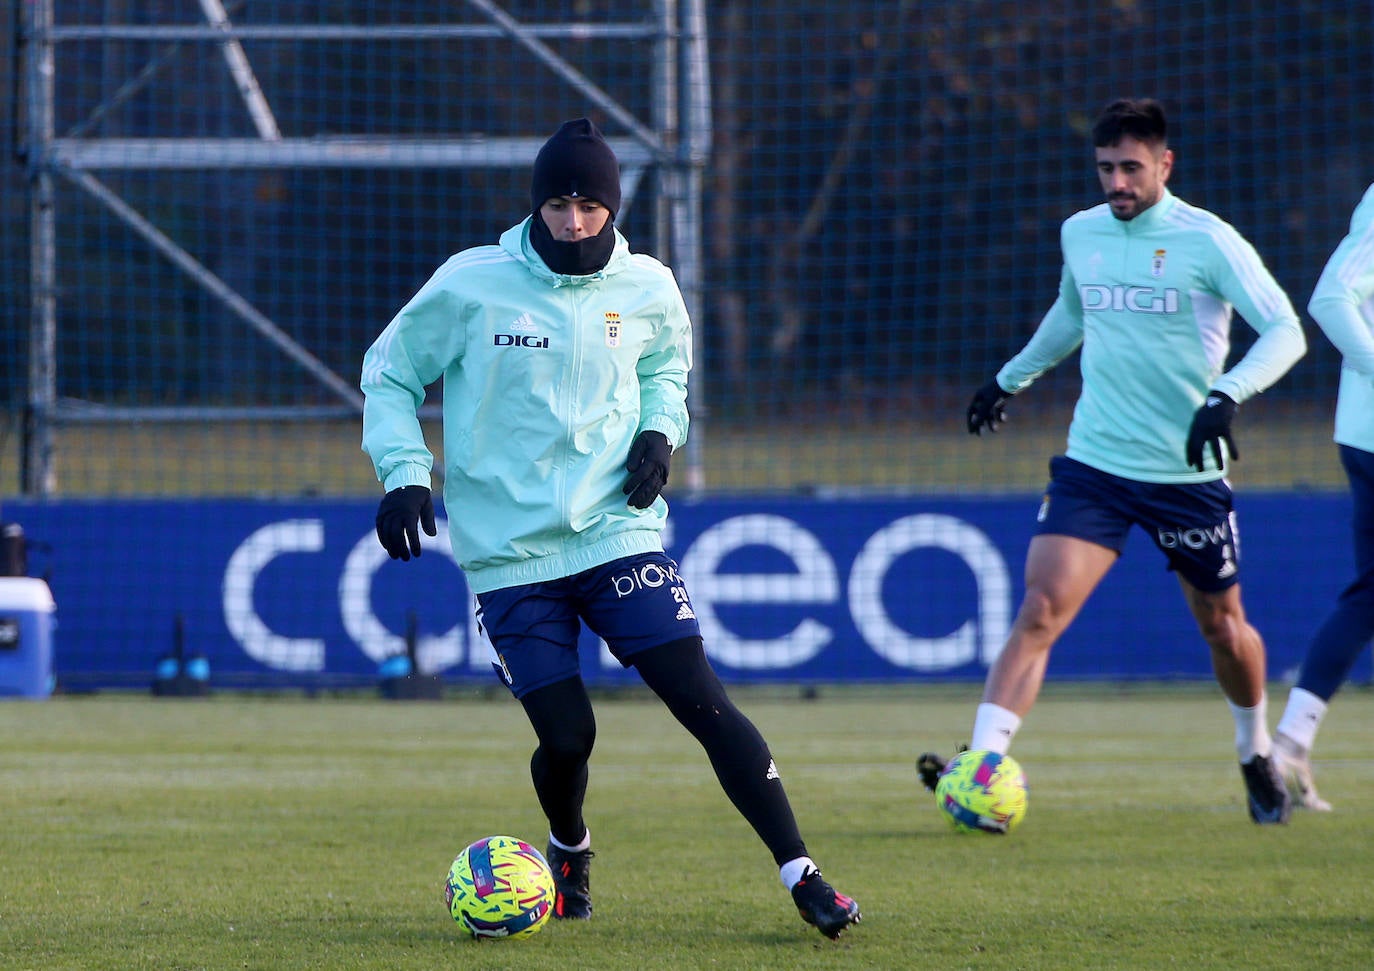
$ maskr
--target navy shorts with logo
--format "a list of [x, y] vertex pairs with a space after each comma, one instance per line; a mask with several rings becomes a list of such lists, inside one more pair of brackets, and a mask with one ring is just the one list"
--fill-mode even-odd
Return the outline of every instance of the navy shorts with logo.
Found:
[[1240, 554], [1232, 491], [1224, 479], [1192, 484], [1167, 484], [1142, 482], [1109, 474], [1064, 456], [1055, 456], [1050, 463], [1051, 479], [1037, 517], [1037, 533], [1065, 535], [1093, 542], [1121, 553], [1130, 527], [1138, 524], [1166, 556], [1169, 569], [1178, 572], [1190, 585], [1204, 592], [1220, 592], [1238, 583]]
[[656, 552], [622, 558], [566, 578], [494, 590], [476, 595], [478, 627], [491, 649], [493, 667], [515, 696], [579, 675], [578, 643], [582, 624], [605, 641], [612, 655], [628, 668], [635, 653], [680, 639], [700, 636], [700, 628], [676, 563], [664, 553]]

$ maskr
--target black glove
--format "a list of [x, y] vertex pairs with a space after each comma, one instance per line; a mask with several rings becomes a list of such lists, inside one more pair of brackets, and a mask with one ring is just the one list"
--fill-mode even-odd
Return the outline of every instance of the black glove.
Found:
[[978, 389], [967, 410], [967, 426], [970, 434], [980, 435], [983, 428], [995, 433], [999, 425], [1006, 421], [1004, 405], [1013, 395], [1005, 391], [994, 379]]
[[419, 530], [421, 525], [428, 536], [437, 536], [434, 508], [430, 488], [418, 485], [411, 485], [390, 491], [381, 499], [376, 516], [376, 532], [380, 542], [392, 559], [410, 560], [412, 555], [418, 558], [421, 554]]
[[1225, 440], [1231, 460], [1240, 457], [1231, 435], [1230, 426], [1238, 407], [1237, 403], [1225, 394], [1215, 390], [1210, 390], [1204, 403], [1194, 415], [1188, 435], [1185, 452], [1186, 463], [1200, 472], [1204, 470], [1204, 446], [1210, 444], [1217, 469], [1224, 469], [1220, 445]]
[[628, 504], [639, 509], [648, 508], [659, 495], [667, 482], [672, 448], [665, 435], [657, 431], [647, 430], [639, 434], [632, 445], [625, 468], [630, 474], [622, 491], [629, 496]]

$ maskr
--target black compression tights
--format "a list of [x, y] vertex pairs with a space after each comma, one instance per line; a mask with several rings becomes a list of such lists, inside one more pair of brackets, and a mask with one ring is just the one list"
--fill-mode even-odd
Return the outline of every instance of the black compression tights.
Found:
[[[726, 795], [762, 839], [779, 865], [807, 853], [781, 780], [768, 777], [772, 758], [766, 743], [754, 725], [734, 706], [707, 660], [699, 638], [687, 638], [636, 654], [632, 662], [647, 685], [662, 699], [673, 715], [702, 745]], [[522, 702], [540, 743], [530, 763], [534, 786], [555, 838], [570, 845], [579, 842], [586, 831], [581, 811], [587, 783], [587, 763], [595, 738], [595, 721], [585, 687], [578, 677], [531, 692]]]
[[584, 684], [579, 676], [535, 690], [520, 699], [540, 743], [531, 757], [531, 775], [536, 795], [549, 822], [552, 835], [563, 844], [575, 847], [586, 833], [582, 810], [588, 779], [587, 763], [595, 741], [596, 729], [593, 711]]

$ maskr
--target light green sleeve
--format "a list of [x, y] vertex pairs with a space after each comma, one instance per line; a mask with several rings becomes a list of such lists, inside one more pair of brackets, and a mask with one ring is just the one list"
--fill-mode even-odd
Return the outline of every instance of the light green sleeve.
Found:
[[669, 269], [655, 261], [654, 268], [667, 278], [664, 318], [652, 341], [639, 360], [636, 368], [640, 384], [640, 430], [654, 430], [665, 435], [674, 449], [681, 447], [688, 435], [689, 417], [686, 403], [688, 375], [692, 366], [692, 327], [681, 293]]
[[457, 296], [446, 286], [453, 279], [457, 257], [452, 258], [429, 280], [391, 321], [364, 355], [360, 387], [364, 395], [362, 448], [371, 456], [378, 479], [388, 492], [409, 485], [430, 486], [434, 456], [426, 444], [417, 413], [425, 399], [427, 387], [441, 377], [448, 366], [462, 356], [465, 330], [458, 310]]
[[1267, 389], [1282, 377], [1306, 353], [1306, 339], [1299, 319], [1288, 298], [1265, 266], [1253, 246], [1225, 223], [1211, 238], [1221, 258], [1215, 262], [1214, 292], [1231, 304], [1259, 335], [1242, 359], [1212, 383], [1213, 387], [1240, 403]]
[[1367, 376], [1374, 376], [1374, 305], [1369, 304], [1374, 294], [1374, 184], [1368, 188], [1352, 217], [1349, 233], [1340, 243], [1328, 261], [1309, 302], [1308, 310], [1335, 347], [1341, 352], [1343, 365]]
[[1082, 343], [1084, 330], [1082, 310], [1078, 289], [1069, 268], [1066, 264], [1062, 270], [1058, 297], [1042, 319], [1035, 332], [1024, 348], [1002, 367], [996, 376], [997, 382], [1004, 390], [1014, 394], [1027, 388], [1046, 371], [1054, 367], [1077, 349]]

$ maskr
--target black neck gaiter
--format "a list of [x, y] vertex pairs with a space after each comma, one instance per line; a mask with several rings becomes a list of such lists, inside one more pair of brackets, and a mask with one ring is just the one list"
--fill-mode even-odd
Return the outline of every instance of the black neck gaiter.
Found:
[[531, 245], [548, 267], [557, 274], [581, 276], [593, 274], [603, 269], [610, 260], [615, 244], [613, 220], [608, 219], [600, 234], [572, 242], [559, 241], [553, 237], [540, 214], [536, 211], [532, 217], [530, 235]]

